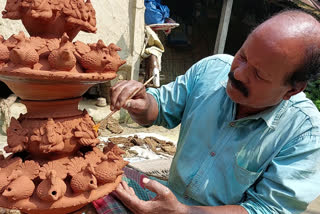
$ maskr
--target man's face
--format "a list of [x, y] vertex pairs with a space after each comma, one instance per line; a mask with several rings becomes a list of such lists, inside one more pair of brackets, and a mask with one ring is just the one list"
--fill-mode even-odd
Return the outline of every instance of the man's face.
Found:
[[299, 53], [303, 52], [299, 45], [301, 42], [294, 39], [281, 39], [283, 35], [276, 35], [267, 27], [255, 31], [251, 34], [237, 53], [233, 61], [229, 75], [229, 79], [227, 85], [227, 93], [233, 101], [241, 105], [256, 109], [269, 107], [278, 104], [281, 100], [290, 98], [289, 94], [292, 88], [289, 84], [286, 84], [286, 80], [290, 74], [296, 69], [303, 57]]

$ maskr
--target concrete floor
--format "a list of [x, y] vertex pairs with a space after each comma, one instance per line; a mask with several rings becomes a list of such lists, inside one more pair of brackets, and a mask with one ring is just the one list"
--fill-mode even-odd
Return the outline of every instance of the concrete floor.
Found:
[[[137, 124], [132, 122], [124, 111], [118, 111], [114, 116], [114, 117], [123, 121], [127, 121], [127, 124], [121, 124], [124, 130], [123, 135], [137, 133], [142, 132], [159, 134], [169, 139], [173, 142], [177, 142], [178, 138], [179, 132], [180, 127], [176, 127], [175, 129], [169, 130], [162, 127], [157, 126], [153, 126], [148, 128], [142, 127]], [[94, 100], [87, 100], [85, 99], [80, 102], [79, 107], [80, 110], [86, 109], [96, 122], [104, 118], [110, 111], [109, 106], [103, 107], [98, 107], [95, 105], [96, 101]], [[316, 199], [309, 205], [307, 210], [302, 214], [320, 214], [320, 196]], [[25, 113], [26, 111], [25, 106], [19, 103], [15, 103], [11, 108], [11, 115], [17, 118], [20, 113]], [[2, 148], [5, 146], [7, 139], [4, 133], [0, 133], [0, 151], [2, 151]], [[100, 136], [114, 136], [118, 134], [113, 134], [107, 130], [103, 130], [100, 134]], [[1, 120], [0, 123], [1, 126]]]

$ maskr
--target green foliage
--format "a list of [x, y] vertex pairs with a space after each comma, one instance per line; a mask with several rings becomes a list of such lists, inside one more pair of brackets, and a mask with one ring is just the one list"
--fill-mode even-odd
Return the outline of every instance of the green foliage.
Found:
[[307, 89], [305, 91], [308, 98], [312, 100], [317, 107], [320, 112], [320, 79], [317, 80], [309, 83]]

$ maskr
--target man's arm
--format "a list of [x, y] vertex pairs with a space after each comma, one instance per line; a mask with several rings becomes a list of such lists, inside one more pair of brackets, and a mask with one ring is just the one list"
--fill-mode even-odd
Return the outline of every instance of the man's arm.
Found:
[[256, 213], [277, 213], [286, 214], [301, 213], [306, 209], [308, 204], [320, 194], [320, 184], [319, 180], [320, 174], [320, 170], [319, 166], [320, 160], [320, 141], [319, 134], [312, 135], [312, 129], [298, 136], [285, 145], [268, 166], [267, 170], [263, 174], [261, 180], [246, 191], [246, 200], [240, 204], [251, 214]]
[[193, 206], [189, 207], [187, 214], [248, 214], [248, 213], [242, 206], [238, 205], [226, 205], [224, 206], [214, 206], [216, 207], [208, 206]]

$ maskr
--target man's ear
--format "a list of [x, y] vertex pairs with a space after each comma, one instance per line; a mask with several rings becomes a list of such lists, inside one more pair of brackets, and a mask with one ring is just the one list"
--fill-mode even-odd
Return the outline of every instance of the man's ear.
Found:
[[296, 83], [294, 87], [291, 87], [291, 90], [287, 91], [288, 92], [284, 95], [283, 99], [285, 100], [289, 100], [291, 97], [292, 96], [297, 94], [304, 90], [306, 88], [307, 84], [306, 82], [300, 82]]

